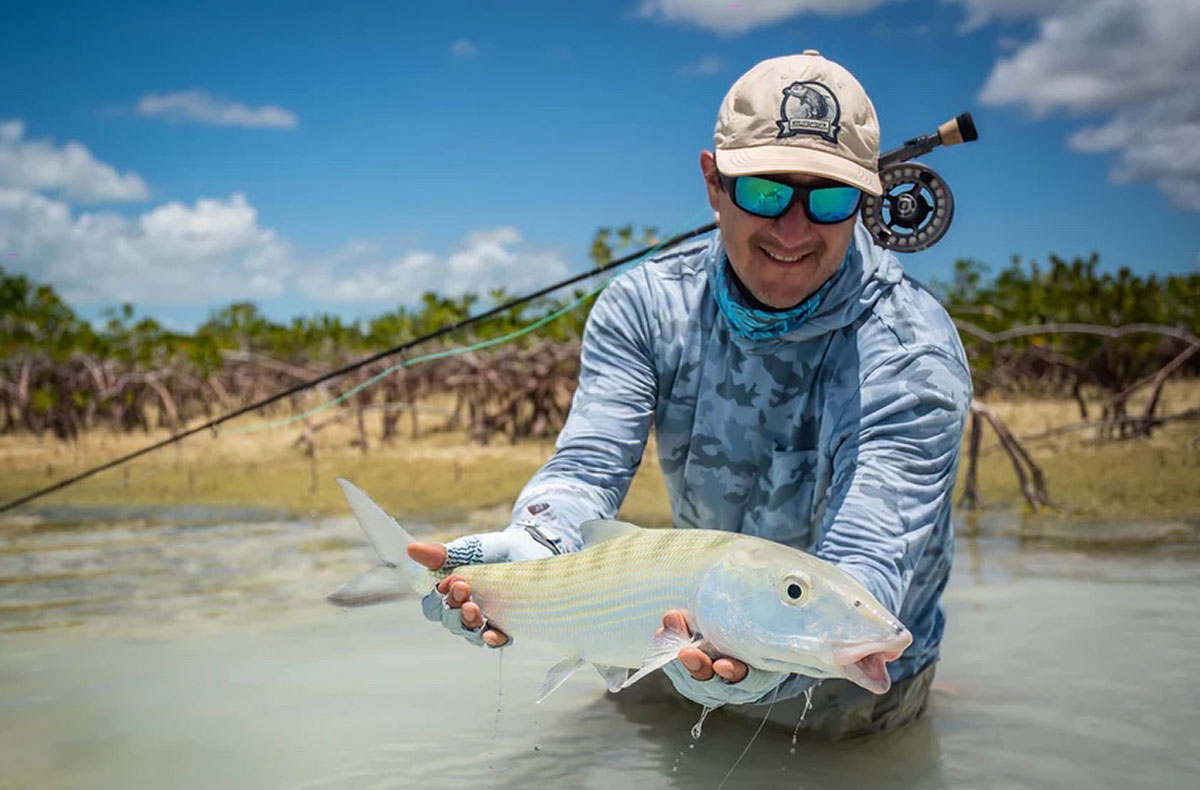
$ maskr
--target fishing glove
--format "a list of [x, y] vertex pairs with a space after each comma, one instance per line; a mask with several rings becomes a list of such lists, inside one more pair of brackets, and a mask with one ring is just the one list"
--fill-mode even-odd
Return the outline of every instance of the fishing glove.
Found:
[[[536, 526], [516, 524], [502, 531], [465, 536], [445, 544], [448, 553], [442, 569], [451, 569], [466, 565], [542, 559], [563, 552], [560, 541], [550, 537]], [[450, 608], [446, 597], [435, 589], [422, 599], [423, 616], [432, 621], [439, 622], [449, 631], [478, 646], [485, 646], [482, 635], [487, 626], [487, 619], [475, 630], [466, 629], [461, 622], [461, 609]], [[512, 636], [501, 648], [512, 645]]]
[[730, 683], [717, 674], [707, 681], [699, 681], [693, 678], [681, 661], [677, 659], [665, 665], [663, 669], [681, 695], [699, 704], [714, 708], [726, 704], [755, 704], [786, 680], [791, 674], [767, 671], [749, 667], [747, 676], [737, 683]]

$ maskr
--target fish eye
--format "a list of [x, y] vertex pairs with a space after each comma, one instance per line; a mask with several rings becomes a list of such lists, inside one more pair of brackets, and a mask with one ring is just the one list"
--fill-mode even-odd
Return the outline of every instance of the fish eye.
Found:
[[797, 573], [790, 573], [782, 578], [779, 589], [781, 600], [785, 603], [792, 605], [799, 605], [805, 603], [810, 594], [811, 581], [807, 576]]

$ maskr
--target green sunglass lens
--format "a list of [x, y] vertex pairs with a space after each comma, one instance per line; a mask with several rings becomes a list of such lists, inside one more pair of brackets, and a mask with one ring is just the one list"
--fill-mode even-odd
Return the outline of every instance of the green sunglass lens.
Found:
[[815, 221], [823, 223], [834, 223], [846, 220], [855, 212], [859, 201], [860, 191], [853, 187], [831, 187], [812, 190], [809, 196], [809, 207], [811, 214]]
[[737, 178], [735, 200], [739, 206], [752, 213], [770, 217], [778, 216], [786, 209], [793, 195], [793, 187], [775, 182], [749, 176]]
[[[734, 199], [739, 206], [750, 213], [766, 217], [778, 217], [786, 211], [793, 198], [795, 190], [792, 186], [753, 176], [743, 176], [736, 179]], [[808, 195], [808, 217], [815, 222], [827, 224], [841, 222], [851, 217], [858, 208], [861, 192], [857, 188], [846, 186], [814, 189]]]

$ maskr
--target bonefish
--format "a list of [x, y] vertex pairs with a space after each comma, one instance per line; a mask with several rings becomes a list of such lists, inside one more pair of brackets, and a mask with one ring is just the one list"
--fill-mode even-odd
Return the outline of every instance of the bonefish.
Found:
[[[517, 640], [537, 641], [561, 650], [565, 658], [550, 670], [538, 694], [539, 703], [581, 666], [591, 662], [601, 673], [611, 691], [620, 690], [675, 659], [682, 646], [693, 645], [738, 659], [757, 669], [801, 674], [817, 678], [845, 678], [879, 695], [891, 688], [886, 663], [899, 657], [912, 641], [911, 633], [849, 573], [808, 553], [764, 539], [727, 531], [694, 529], [650, 530], [620, 521], [594, 520], [580, 525], [585, 547], [577, 552], [528, 561], [460, 566], [452, 571], [466, 579], [487, 623]], [[340, 588], [328, 598], [337, 605], [353, 606], [393, 599], [407, 585], [423, 596], [451, 571], [431, 571], [407, 557], [406, 548], [414, 539], [360, 489], [344, 479], [338, 481], [352, 509], [383, 563]], [[693, 637], [660, 628], [665, 611], [683, 610]]]

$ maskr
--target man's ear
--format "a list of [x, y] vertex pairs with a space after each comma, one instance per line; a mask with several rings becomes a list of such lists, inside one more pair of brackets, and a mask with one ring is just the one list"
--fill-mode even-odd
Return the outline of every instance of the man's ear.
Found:
[[715, 221], [719, 221], [719, 205], [721, 186], [716, 174], [715, 156], [711, 151], [700, 151], [700, 164], [710, 206], [714, 212]]

